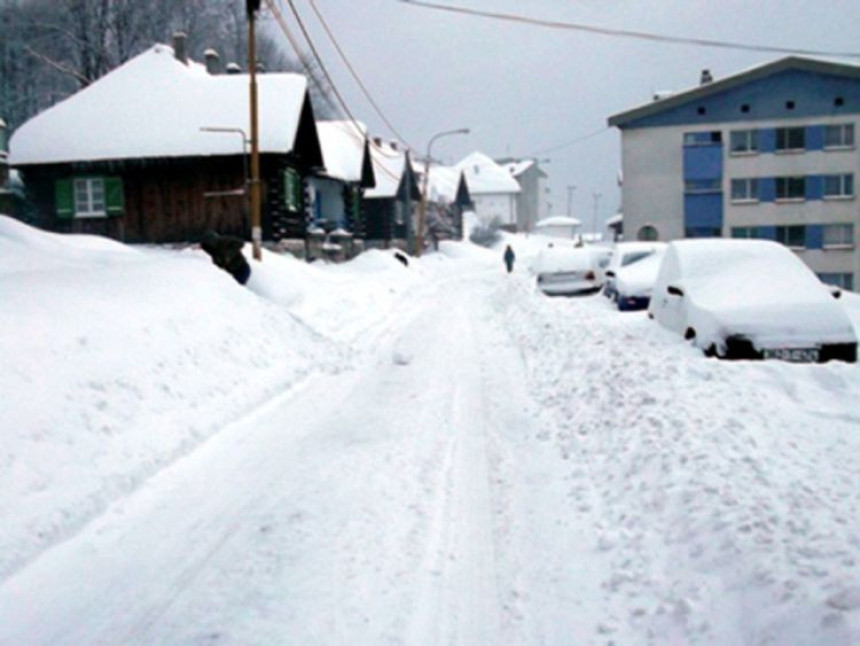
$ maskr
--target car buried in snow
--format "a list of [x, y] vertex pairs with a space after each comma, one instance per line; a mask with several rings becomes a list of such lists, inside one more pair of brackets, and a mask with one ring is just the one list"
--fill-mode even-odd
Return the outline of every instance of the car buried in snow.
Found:
[[778, 359], [795, 362], [857, 361], [857, 339], [852, 325], [842, 306], [832, 293], [792, 251], [773, 241], [708, 239], [675, 241], [668, 245], [655, 282], [649, 308], [649, 316], [665, 327], [681, 335], [710, 356], [733, 359]]
[[553, 243], [549, 245], [538, 253], [534, 268], [537, 286], [544, 294], [552, 296], [566, 296], [590, 294], [599, 291], [602, 285], [602, 273], [608, 263], [611, 252], [609, 248], [597, 246], [576, 246]]
[[665, 250], [665, 245], [651, 254], [632, 264], [618, 268], [614, 274], [614, 299], [619, 311], [635, 311], [647, 309], [649, 305], [654, 284], [656, 280]]
[[665, 243], [657, 242], [618, 242], [613, 248], [611, 257], [604, 273], [603, 294], [614, 301], [617, 297], [616, 278], [619, 270], [634, 264], [665, 248]]

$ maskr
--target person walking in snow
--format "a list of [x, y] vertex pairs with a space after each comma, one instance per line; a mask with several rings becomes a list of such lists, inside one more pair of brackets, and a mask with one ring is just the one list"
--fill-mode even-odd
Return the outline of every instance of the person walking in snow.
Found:
[[245, 243], [242, 239], [233, 236], [221, 235], [208, 229], [204, 235], [200, 246], [211, 258], [215, 265], [232, 275], [236, 281], [243, 285], [247, 282], [251, 273], [251, 268], [241, 251]]
[[513, 268], [515, 258], [515, 254], [511, 246], [507, 245], [506, 249], [503, 256], [506, 267], [508, 273], [511, 273]]

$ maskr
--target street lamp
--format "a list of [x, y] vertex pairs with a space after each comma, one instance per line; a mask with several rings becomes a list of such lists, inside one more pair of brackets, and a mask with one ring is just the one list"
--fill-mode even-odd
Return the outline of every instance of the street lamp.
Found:
[[428, 144], [427, 153], [425, 161], [424, 175], [422, 181], [422, 194], [419, 209], [415, 248], [414, 252], [416, 257], [420, 257], [423, 246], [423, 232], [426, 209], [430, 159], [431, 159], [431, 149], [435, 140], [448, 135], [467, 134], [471, 131], [468, 127], [454, 130], [446, 131], [435, 134], [430, 140]]

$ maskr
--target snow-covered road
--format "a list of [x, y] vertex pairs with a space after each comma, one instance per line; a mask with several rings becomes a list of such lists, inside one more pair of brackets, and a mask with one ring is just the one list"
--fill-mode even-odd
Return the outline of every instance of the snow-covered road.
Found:
[[510, 540], [512, 487], [499, 466], [515, 460], [505, 435], [528, 433], [522, 355], [504, 339], [486, 294], [500, 288], [501, 273], [485, 272], [464, 280], [445, 282], [424, 293], [407, 315], [392, 318], [383, 341], [352, 370], [317, 377], [296, 391], [278, 396], [221, 432], [199, 450], [162, 472], [69, 540], [48, 551], [0, 587], [0, 643], [7, 644], [299, 643], [306, 644], [500, 644], [503, 624], [512, 620], [504, 606], [510, 583], [497, 563], [497, 550]]
[[[531, 240], [510, 236], [519, 256], [514, 274], [504, 274], [499, 253], [455, 243], [404, 268], [389, 252], [369, 252], [342, 266], [313, 266], [273, 254], [254, 269], [250, 289], [241, 288], [194, 250], [132, 249], [103, 240], [43, 234], [0, 217], [0, 358], [0, 392], [15, 404], [0, 410], [0, 646], [147, 644], [493, 646], [647, 644], [852, 646], [860, 642], [860, 376], [857, 365], [715, 361], [637, 313], [620, 315], [601, 297], [549, 299], [536, 292], [527, 261]], [[856, 322], [859, 298], [845, 295]]]

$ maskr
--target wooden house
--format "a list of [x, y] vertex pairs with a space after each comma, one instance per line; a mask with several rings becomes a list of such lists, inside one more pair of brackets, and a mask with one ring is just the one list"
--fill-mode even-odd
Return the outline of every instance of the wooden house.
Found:
[[353, 121], [321, 121], [316, 124], [323, 156], [324, 168], [317, 171], [308, 181], [309, 203], [313, 224], [327, 231], [340, 229], [359, 238], [364, 238], [364, 220], [361, 212], [363, 191], [376, 186], [375, 174], [364, 126]]
[[[185, 47], [156, 45], [84, 89], [23, 124], [10, 139], [10, 163], [22, 173], [38, 225], [50, 230], [98, 233], [131, 242], [161, 243], [197, 240], [206, 229], [248, 237], [250, 229], [247, 193], [249, 122], [249, 79], [247, 74], [219, 74], [182, 56]], [[307, 227], [305, 176], [324, 165], [305, 77], [294, 74], [258, 74], [259, 143], [263, 192], [262, 222], [264, 239], [305, 238]]]
[[388, 248], [394, 241], [398, 246], [411, 249], [415, 228], [414, 218], [415, 206], [420, 199], [420, 192], [412, 165], [409, 153], [396, 143], [387, 143], [376, 137], [370, 144], [371, 159], [375, 175], [376, 185], [364, 192], [364, 236], [367, 245]]

